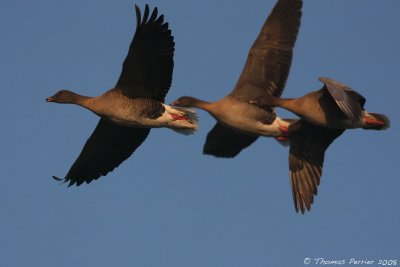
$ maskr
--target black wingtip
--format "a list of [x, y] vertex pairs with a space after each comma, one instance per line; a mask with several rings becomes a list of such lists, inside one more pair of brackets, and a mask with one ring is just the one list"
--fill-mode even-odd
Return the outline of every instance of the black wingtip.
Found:
[[[68, 181], [64, 178], [60, 178], [55, 176], [52, 176], [53, 179], [61, 183], [58, 184], [62, 185], [60, 184], [64, 184]], [[68, 187], [71, 186], [71, 180], [70, 183], [68, 186]]]
[[139, 6], [135, 4], [136, 18], [137, 22], [136, 27], [139, 27], [141, 22], [141, 12]]
[[146, 4], [144, 13], [142, 23], [145, 24], [147, 22], [149, 14], [149, 8], [148, 4]]
[[[76, 183], [73, 181], [71, 179], [67, 187], [69, 188], [70, 187], [74, 185]], [[81, 185], [77, 183], [77, 186]], [[66, 181], [65, 180], [65, 182], [66, 182]]]
[[59, 185], [64, 184], [68, 181], [64, 178], [61, 178], [54, 176], [51, 177], [58, 182], [60, 182]]
[[64, 179], [54, 176], [52, 176], [53, 179], [60, 182], [63, 181], [64, 181]]
[[161, 15], [157, 20], [156, 22], [159, 24], [163, 24], [164, 20], [164, 15]]
[[295, 209], [296, 213], [303, 215], [307, 214], [306, 213], [311, 211], [311, 205], [313, 201], [313, 200], [309, 203], [303, 201], [305, 200], [302, 200], [299, 202], [296, 201], [295, 205]]
[[153, 10], [153, 11], [150, 17], [149, 22], [154, 22], [156, 19], [158, 15], [158, 9], [156, 6]]

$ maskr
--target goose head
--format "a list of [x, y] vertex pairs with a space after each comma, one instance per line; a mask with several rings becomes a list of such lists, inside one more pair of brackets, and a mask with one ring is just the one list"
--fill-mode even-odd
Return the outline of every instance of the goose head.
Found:
[[46, 98], [46, 102], [50, 102], [59, 103], [63, 104], [63, 103], [67, 104], [76, 103], [79, 97], [77, 94], [68, 90], [61, 90], [52, 96]]
[[211, 112], [211, 103], [206, 101], [201, 100], [193, 97], [187, 96], [183, 96], [172, 102], [171, 105], [181, 107], [193, 107], [205, 110], [209, 112]]
[[184, 107], [195, 107], [199, 100], [195, 98], [187, 96], [183, 96], [172, 102], [171, 105], [175, 106]]

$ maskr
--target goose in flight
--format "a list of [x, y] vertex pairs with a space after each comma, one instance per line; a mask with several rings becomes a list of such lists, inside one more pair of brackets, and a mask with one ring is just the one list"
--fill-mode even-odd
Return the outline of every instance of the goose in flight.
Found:
[[88, 97], [66, 90], [59, 91], [53, 96], [46, 98], [47, 102], [79, 105], [91, 111], [100, 117], [97, 127], [87, 141], [78, 157], [66, 175], [63, 179], [52, 176], [57, 180], [62, 180], [69, 183], [69, 186], [76, 184], [78, 186], [85, 182], [87, 183], [106, 175], [128, 158], [144, 141], [152, 128], [166, 127], [183, 134], [193, 134], [198, 127], [197, 115], [193, 110], [186, 108], [169, 106], [164, 104], [165, 97], [171, 85], [174, 61], [174, 39], [169, 28], [168, 23], [164, 23], [164, 15], [158, 16], [158, 11], [155, 7], [151, 14], [147, 4], [142, 18], [140, 9], [135, 5], [137, 23], [136, 30], [127, 55], [124, 62], [121, 74], [114, 88], [97, 97]]
[[338, 81], [327, 78], [319, 78], [324, 85], [321, 89], [309, 93], [299, 98], [293, 98], [287, 99], [269, 95], [264, 95], [257, 99], [249, 101], [251, 103], [267, 110], [276, 107], [284, 108], [298, 115], [301, 119], [289, 125], [288, 132], [288, 139], [290, 140], [289, 161], [290, 177], [293, 195], [296, 211], [300, 210], [303, 214], [305, 209], [310, 210], [313, 199], [316, 194], [322, 172], [325, 151], [331, 143], [347, 129], [360, 128], [368, 130], [382, 130], [386, 129], [390, 126], [390, 122], [387, 116], [382, 114], [368, 112], [363, 108], [366, 100], [363, 96], [348, 86]]
[[284, 120], [275, 115], [274, 109], [263, 109], [249, 103], [250, 100], [259, 98], [265, 94], [279, 97], [283, 91], [290, 69], [293, 51], [300, 25], [302, 0], [278, 0], [276, 4], [262, 27], [260, 33], [249, 51], [246, 63], [237, 83], [233, 90], [230, 94], [215, 102], [208, 102], [193, 97], [185, 96], [181, 97], [171, 104], [182, 107], [193, 107], [205, 110], [218, 121], [208, 134], [203, 149], [203, 153], [219, 157], [235, 157], [240, 151], [249, 146], [260, 136], [275, 137], [279, 140], [285, 140], [288, 126], [292, 120]]

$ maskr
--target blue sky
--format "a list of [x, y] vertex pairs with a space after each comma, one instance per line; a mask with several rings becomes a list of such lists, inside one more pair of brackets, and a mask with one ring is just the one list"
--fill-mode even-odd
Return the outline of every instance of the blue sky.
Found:
[[[302, 25], [294, 52], [294, 59], [284, 96], [296, 97], [321, 87], [317, 77], [327, 76], [348, 84], [367, 98], [366, 110], [387, 114], [392, 122], [391, 129], [382, 131], [347, 130], [327, 151], [321, 184], [311, 212], [305, 215], [296, 214], [293, 207], [288, 174], [288, 151], [271, 139], [261, 138], [233, 160], [219, 159], [201, 155], [202, 145], [215, 120], [200, 110], [201, 128], [197, 134], [187, 137], [166, 129], [155, 129], [133, 156], [112, 173], [89, 185], [67, 188], [51, 179], [52, 175], [64, 176], [97, 123], [98, 118], [86, 110], [74, 106], [47, 104], [45, 98], [61, 88], [70, 89], [82, 94], [95, 96], [114, 86], [135, 29], [134, 3], [144, 8], [145, 1], [42, 0], [32, 1], [7, 1], [0, 2], [0, 70], [2, 74], [1, 136], [0, 237], [0, 266], [186, 266], [256, 266], [302, 266], [305, 257], [333, 260], [366, 259], [400, 259], [399, 228], [400, 223], [399, 198], [400, 178], [398, 172], [400, 143], [398, 122], [400, 118], [399, 91], [400, 2], [396, 0], [306, 0], [303, 7]], [[151, 7], [157, 6], [170, 24], [176, 43], [175, 67], [172, 87], [166, 99], [169, 103], [183, 94], [210, 100], [217, 100], [230, 92], [238, 79], [251, 44], [276, 1], [157, 1], [148, 1]], [[294, 116], [286, 112], [278, 111], [284, 117]]]

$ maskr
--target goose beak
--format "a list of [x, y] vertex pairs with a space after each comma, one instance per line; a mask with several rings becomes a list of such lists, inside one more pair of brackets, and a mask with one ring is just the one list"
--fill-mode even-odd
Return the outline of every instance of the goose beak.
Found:
[[47, 97], [46, 100], [46, 102], [54, 102], [54, 98], [52, 97]]

